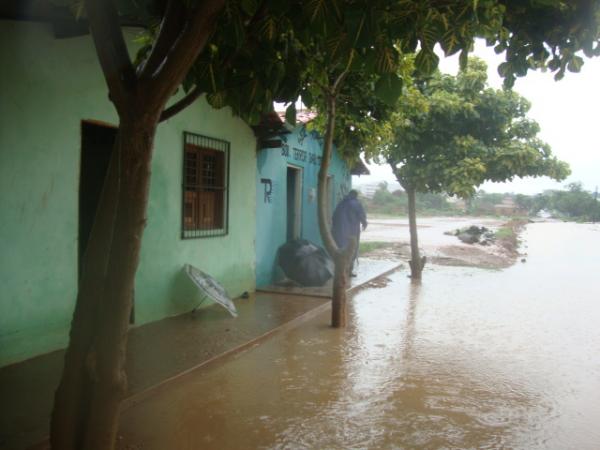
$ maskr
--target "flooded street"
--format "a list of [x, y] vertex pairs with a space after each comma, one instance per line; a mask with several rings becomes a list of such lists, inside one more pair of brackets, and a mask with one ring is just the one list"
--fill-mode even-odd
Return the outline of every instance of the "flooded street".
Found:
[[[457, 240], [455, 236], [446, 235], [443, 233], [476, 224], [494, 230], [500, 227], [503, 221], [499, 219], [486, 217], [473, 217], [465, 216], [463, 217], [419, 217], [417, 220], [420, 245], [429, 250], [435, 247], [445, 245], [466, 245]], [[376, 218], [369, 221], [368, 229], [361, 236], [361, 241], [405, 242], [409, 242], [410, 238], [408, 222], [406, 218], [393, 218], [378, 219]]]
[[437, 448], [586, 449], [600, 449], [600, 225], [539, 223], [529, 225], [523, 236], [528, 260], [502, 271], [427, 265], [421, 285], [411, 284], [405, 269], [394, 273], [385, 288], [360, 290], [350, 301], [349, 327], [341, 331], [329, 328], [329, 314], [323, 314], [264, 343], [186, 376], [123, 413], [120, 449], [242, 449], [265, 448], [349, 449]]

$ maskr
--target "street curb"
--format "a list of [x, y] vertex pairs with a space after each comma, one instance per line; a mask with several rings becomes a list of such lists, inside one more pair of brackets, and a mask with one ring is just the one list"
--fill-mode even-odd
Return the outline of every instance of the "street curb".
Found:
[[296, 327], [302, 323], [332, 308], [329, 302], [326, 302], [282, 324], [277, 326], [262, 334], [244, 343], [223, 352], [165, 379], [125, 399], [122, 403], [122, 411], [130, 408], [142, 402], [149, 397], [159, 392], [173, 382], [180, 381], [194, 372], [214, 363], [223, 358], [239, 353], [268, 339], [273, 335]]
[[[176, 381], [182, 381], [186, 377], [194, 375], [196, 371], [212, 364], [223, 358], [232, 356], [245, 350], [255, 346], [279, 333], [290, 330], [315, 317], [330, 310], [331, 310], [331, 302], [324, 299], [324, 303], [311, 309], [304, 313], [244, 343], [234, 347], [197, 364], [172, 376], [168, 377], [157, 383], [124, 399], [121, 404], [121, 412], [133, 407], [141, 403], [150, 397], [165, 389], [172, 383]], [[379, 274], [373, 276], [354, 286], [347, 289], [347, 293], [351, 294], [363, 287], [375, 279], [386, 276], [400, 269], [403, 265], [399, 264]], [[45, 439], [29, 447], [28, 450], [45, 450], [49, 449], [49, 435]]]
[[[281, 324], [262, 334], [244, 343], [225, 351], [191, 367], [165, 379], [141, 391], [136, 393], [125, 399], [122, 403], [122, 411], [130, 408], [140, 403], [152, 395], [158, 392], [174, 381], [178, 381], [198, 370], [215, 362], [222, 358], [230, 356], [254, 346], [268, 339], [275, 334], [292, 329], [320, 314], [325, 312], [331, 309], [331, 303], [327, 300], [326, 302], [286, 322]], [[347, 289], [347, 293], [350, 294], [374, 280], [381, 277], [386, 276], [400, 269], [403, 265], [399, 263], [386, 271], [371, 277], [358, 284]]]
[[371, 282], [376, 279], [389, 275], [403, 267], [403, 263], [398, 263], [398, 264], [387, 270], [370, 278], [367, 279], [359, 284], [352, 286], [348, 289], [347, 288], [347, 293], [352, 293], [357, 290], [361, 288], [365, 287], [365, 285]]

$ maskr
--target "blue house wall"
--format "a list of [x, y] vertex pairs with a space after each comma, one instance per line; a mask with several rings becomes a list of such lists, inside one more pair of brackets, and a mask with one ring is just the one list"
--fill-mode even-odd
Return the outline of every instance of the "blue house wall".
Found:
[[[318, 173], [321, 161], [323, 140], [316, 132], [309, 132], [304, 125], [299, 125], [289, 134], [280, 136], [283, 145], [278, 148], [267, 148], [259, 150], [257, 158], [257, 177], [256, 244], [256, 265], [257, 287], [270, 285], [273, 281], [277, 249], [287, 241], [287, 168], [290, 166], [301, 169], [302, 176], [300, 237], [322, 246], [318, 225], [317, 210], [317, 195]], [[335, 206], [351, 188], [351, 177], [348, 165], [340, 158], [334, 147], [329, 173], [331, 177], [330, 206], [330, 214]]]

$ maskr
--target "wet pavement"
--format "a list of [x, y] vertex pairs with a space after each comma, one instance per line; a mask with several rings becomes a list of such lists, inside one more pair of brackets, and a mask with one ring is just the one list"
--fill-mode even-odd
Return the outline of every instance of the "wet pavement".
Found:
[[[271, 294], [260, 294], [236, 300], [239, 316], [233, 319], [223, 308], [214, 305], [196, 312], [174, 317], [132, 329], [129, 336], [127, 368], [129, 391], [126, 405], [138, 401], [150, 392], [182, 373], [209, 362], [229, 351], [233, 351], [267, 336], [284, 324], [289, 323], [325, 303], [326, 299], [295, 297], [284, 298]], [[22, 449], [37, 443], [47, 436], [54, 392], [58, 384], [62, 369], [63, 351], [57, 351], [0, 369], [0, 396], [2, 403], [0, 410], [0, 449]]]
[[600, 441], [600, 326], [600, 225], [550, 223], [529, 225], [525, 235], [527, 261], [501, 271], [427, 265], [422, 284], [412, 284], [403, 271], [390, 275], [386, 286], [358, 291], [352, 299], [348, 329], [330, 329], [328, 313], [320, 315], [269, 340], [192, 373], [127, 410], [122, 417], [120, 449], [149, 449], [352, 448], [387, 449], [391, 448], [598, 449]]
[[[294, 326], [320, 312], [329, 310], [330, 302], [328, 298], [268, 293], [256, 293], [245, 299], [236, 299], [235, 303], [238, 310], [238, 318], [233, 318], [222, 308], [217, 305], [131, 329], [129, 334], [127, 367], [129, 392], [123, 407], [127, 408], [139, 402], [156, 391], [162, 389], [174, 380], [186, 373], [213, 362], [224, 355], [238, 351], [250, 345], [256, 345], [273, 334]], [[57, 351], [0, 369], [0, 450], [23, 449], [44, 440], [47, 436], [54, 392], [58, 384], [62, 367], [63, 351]], [[397, 261], [376, 261], [371, 264], [367, 261], [360, 266], [358, 278], [354, 279], [354, 286], [364, 283], [376, 276], [397, 266]]]
[[[381, 275], [400, 268], [404, 262], [398, 258], [376, 259], [359, 257], [354, 269], [355, 277], [350, 277], [350, 287], [347, 292], [351, 292], [356, 288], [360, 287]], [[323, 287], [300, 287], [276, 285], [271, 285], [256, 289], [260, 292], [264, 292], [324, 297], [332, 297], [333, 283], [330, 279]]]

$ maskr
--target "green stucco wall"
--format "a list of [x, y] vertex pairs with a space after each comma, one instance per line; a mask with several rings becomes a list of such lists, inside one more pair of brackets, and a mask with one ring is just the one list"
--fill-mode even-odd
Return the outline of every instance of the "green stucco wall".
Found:
[[[65, 346], [76, 295], [78, 249], [78, 210], [81, 121], [88, 119], [117, 124], [116, 116], [108, 96], [90, 37], [55, 40], [48, 25], [0, 20], [0, 58], [6, 62], [0, 72], [0, 275], [0, 366]], [[233, 297], [255, 287], [255, 224], [256, 142], [250, 128], [226, 109], [215, 111], [201, 100], [179, 115], [160, 126], [156, 138], [147, 226], [144, 235], [140, 265], [136, 279], [135, 304], [136, 325], [156, 320], [192, 309], [198, 302], [197, 293], [182, 273], [183, 263], [190, 263], [211, 274], [222, 282]], [[230, 141], [229, 235], [221, 237], [181, 240], [182, 143], [184, 130]]]

